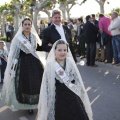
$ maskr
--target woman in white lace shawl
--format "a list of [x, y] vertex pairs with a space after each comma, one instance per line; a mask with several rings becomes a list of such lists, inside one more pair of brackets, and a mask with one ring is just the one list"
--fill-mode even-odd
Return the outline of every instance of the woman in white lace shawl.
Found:
[[38, 109], [38, 113], [37, 120], [93, 120], [92, 116], [92, 112], [90, 102], [81, 78], [80, 74], [76, 65], [74, 61], [68, 46], [63, 40], [58, 40], [53, 46], [48, 56], [46, 66], [44, 70], [44, 72], [41, 87], [39, 101]]
[[3, 83], [4, 77], [4, 73], [6, 68], [7, 62], [8, 53], [7, 49], [6, 44], [4, 41], [0, 41], [0, 83]]
[[12, 41], [8, 58], [8, 62], [5, 74], [4, 82], [2, 90], [2, 100], [9, 106], [13, 109], [26, 109], [31, 114], [33, 113], [33, 109], [36, 109], [38, 104], [39, 98], [40, 88], [42, 79], [43, 71], [43, 65], [40, 59], [41, 56], [36, 53], [36, 49], [37, 50], [41, 51], [41, 42], [35, 30], [31, 20], [29, 18], [25, 18], [22, 22], [22, 24]]

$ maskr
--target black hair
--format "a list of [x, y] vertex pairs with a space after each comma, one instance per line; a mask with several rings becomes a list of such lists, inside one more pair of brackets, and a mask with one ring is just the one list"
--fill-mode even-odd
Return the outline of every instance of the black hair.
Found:
[[81, 17], [82, 18], [78, 18], [78, 21], [82, 23], [83, 23], [83, 18]]
[[40, 24], [44, 24], [44, 20], [42, 20], [41, 19]]
[[32, 25], [32, 20], [29, 18], [25, 18], [22, 22], [22, 26], [23, 26], [24, 22], [27, 20], [31, 22]]
[[67, 46], [67, 53], [68, 51], [68, 45], [65, 41], [61, 40], [58, 40], [56, 44], [55, 49], [56, 50], [58, 45], [63, 44]]
[[64, 25], [66, 25], [67, 27], [68, 23], [67, 21], [66, 21], [64, 21]]
[[95, 14], [93, 14], [90, 16], [95, 17]]
[[104, 17], [104, 14], [99, 14], [99, 17]]
[[89, 15], [87, 16], [86, 17], [86, 21], [90, 21], [88, 20], [92, 17]]
[[73, 19], [69, 18], [69, 21], [73, 23]]

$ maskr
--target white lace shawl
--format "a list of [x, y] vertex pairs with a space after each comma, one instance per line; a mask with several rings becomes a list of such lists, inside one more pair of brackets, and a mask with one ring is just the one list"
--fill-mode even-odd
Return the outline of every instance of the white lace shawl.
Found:
[[[4, 49], [2, 50], [0, 50], [1, 54], [0, 52], [0, 65], [2, 65], [1, 57], [2, 59], [3, 57], [4, 56], [7, 61], [8, 54], [7, 47], [6, 48], [6, 44], [3, 40], [2, 42], [4, 43]], [[0, 70], [0, 83], [1, 81], [1, 68]]]
[[[44, 72], [42, 81], [40, 94], [38, 108], [38, 119], [36, 120], [55, 120], [55, 78], [57, 77], [58, 81], [59, 79], [60, 78], [56, 76], [55, 72], [55, 57], [54, 53], [56, 44], [57, 42], [53, 45], [53, 46], [48, 56], [47, 62], [46, 65]], [[84, 86], [80, 74], [76, 65], [71, 54], [70, 49], [68, 52], [68, 56], [66, 60], [66, 74], [67, 72], [70, 79], [71, 77], [71, 80], [75, 79], [75, 83], [78, 87], [82, 87], [82, 88], [85, 93], [80, 95], [85, 107], [87, 113], [90, 120], [93, 120], [92, 116], [92, 111], [89, 99]]]
[[[18, 40], [19, 36], [17, 37], [18, 45], [17, 45], [19, 49], [20, 49], [27, 54], [31, 53], [30, 52], [26, 47], [22, 45], [20, 41]], [[35, 36], [32, 34], [30, 36], [31, 40], [30, 44], [32, 45], [35, 50], [37, 48], [37, 44]], [[21, 36], [25, 39], [27, 38], [23, 35]]]
[[5, 42], [0, 40], [0, 42], [3, 42], [4, 46], [3, 50], [0, 49], [0, 51], [3, 53], [1, 54], [0, 52], [0, 56], [4, 56], [7, 60], [8, 54], [8, 50]]

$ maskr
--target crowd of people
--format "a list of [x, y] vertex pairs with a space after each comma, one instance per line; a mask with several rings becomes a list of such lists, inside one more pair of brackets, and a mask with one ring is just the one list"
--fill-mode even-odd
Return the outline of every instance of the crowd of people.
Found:
[[[70, 19], [67, 21], [62, 21], [62, 15], [60, 10], [53, 10], [51, 20], [47, 27], [45, 26], [44, 21], [40, 21], [40, 30], [39, 37], [34, 27], [30, 18], [25, 18], [22, 23], [18, 31], [12, 40], [10, 48], [9, 55], [5, 48], [5, 44], [2, 40], [0, 43], [0, 56], [1, 78], [2, 82], [4, 82], [1, 94], [1, 98], [7, 105], [13, 109], [22, 110], [28, 110], [28, 114], [33, 114], [33, 109], [38, 109], [38, 114], [36, 118], [38, 120], [93, 120], [93, 115], [89, 99], [86, 91], [79, 71], [75, 63], [77, 63], [77, 59], [76, 56], [81, 59], [86, 58], [86, 66], [97, 67], [94, 61], [98, 61], [107, 63], [111, 63], [118, 66], [120, 65], [120, 20], [116, 11], [111, 14], [111, 19], [106, 17], [102, 14], [99, 15], [99, 21], [97, 21], [94, 14], [86, 16], [86, 21], [85, 23], [82, 17], [75, 20]], [[43, 52], [44, 50], [47, 54], [46, 61], [45, 67], [41, 59], [41, 54], [39, 54], [35, 51]], [[11, 27], [6, 26], [6, 30]]]
[[[97, 20], [95, 15], [94, 14], [86, 16], [85, 20], [81, 17], [77, 19], [73, 19], [75, 20], [69, 18], [67, 21], [62, 20], [61, 23], [62, 24], [67, 27], [71, 30], [72, 37], [72, 41], [71, 43], [72, 45], [76, 56], [81, 58], [82, 59], [86, 57], [87, 62], [85, 63], [89, 66], [97, 67], [96, 66], [95, 61], [103, 62], [106, 63], [110, 63], [113, 65], [115, 65], [120, 66], [120, 26], [120, 19], [117, 12], [113, 12], [112, 14], [111, 12], [111, 18], [109, 17], [107, 17], [103, 14], [99, 14], [98, 20]], [[52, 23], [52, 19], [51, 19], [48, 25], [49, 27]], [[41, 37], [42, 39], [43, 32], [41, 32]]]
[[[107, 63], [111, 63], [114, 65], [120, 66], [120, 51], [119, 49], [120, 45], [119, 41], [120, 37], [119, 38], [120, 33], [119, 29], [120, 29], [118, 13], [117, 12], [113, 12], [112, 14], [111, 12], [111, 18], [109, 18], [103, 15], [104, 14], [99, 14], [99, 16], [97, 20], [95, 14], [89, 15], [84, 19], [81, 17], [77, 19], [73, 19], [69, 18], [66, 22], [66, 20], [62, 20], [61, 23], [62, 24], [71, 30], [72, 38], [71, 44], [73, 47], [75, 56], [74, 54], [74, 57], [75, 61], [77, 61], [75, 57], [80, 57], [80, 59], [86, 58], [87, 60], [86, 64], [89, 66], [98, 66], [95, 64], [95, 60], [96, 61]], [[14, 29], [13, 24], [8, 23], [7, 22], [5, 26], [6, 40], [7, 42], [12, 40], [14, 33]], [[37, 27], [39, 28], [38, 33], [41, 40], [42, 38], [44, 29], [48, 26], [51, 26], [52, 22], [52, 16], [49, 21], [48, 25], [45, 24], [43, 20], [40, 21], [40, 25]]]

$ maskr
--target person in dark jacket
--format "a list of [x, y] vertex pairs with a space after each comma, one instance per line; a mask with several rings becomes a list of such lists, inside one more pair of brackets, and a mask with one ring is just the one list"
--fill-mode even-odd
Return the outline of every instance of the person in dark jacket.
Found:
[[99, 14], [99, 30], [101, 34], [102, 34], [104, 31], [107, 35], [103, 41], [103, 45], [105, 46], [105, 50], [106, 58], [105, 63], [112, 63], [113, 59], [113, 55], [112, 42], [112, 38], [111, 33], [112, 32], [108, 31], [108, 28], [111, 22], [110, 18], [109, 18], [105, 16], [103, 15], [105, 14]]
[[48, 26], [47, 28], [43, 30], [42, 46], [43, 51], [48, 52], [51, 50], [52, 46], [57, 40], [62, 39], [66, 41], [69, 45], [69, 47], [72, 53], [73, 57], [76, 63], [77, 61], [74, 51], [72, 43], [72, 38], [70, 29], [66, 26], [62, 25], [61, 20], [61, 11], [57, 10], [53, 10], [52, 15], [52, 25]]
[[98, 20], [96, 20], [95, 16], [96, 18], [95, 14], [90, 15], [92, 16], [92, 21], [97, 28], [98, 26]]
[[87, 46], [87, 58], [86, 56], [87, 62], [87, 66], [90, 66], [95, 67], [98, 65], [95, 65], [95, 61], [96, 51], [96, 44], [97, 40], [98, 28], [92, 23], [92, 19], [90, 15], [86, 16], [86, 22], [83, 29], [85, 39]]
[[12, 28], [10, 24], [11, 23], [6, 23], [5, 27], [6, 39], [7, 42], [11, 41], [12, 37], [11, 34]]
[[81, 17], [82, 18], [78, 18], [77, 23], [78, 23], [77, 30], [77, 49], [78, 47], [77, 51], [78, 49], [78, 54], [79, 54], [81, 59], [85, 57], [85, 41], [83, 31], [84, 22], [83, 24], [83, 18]]

